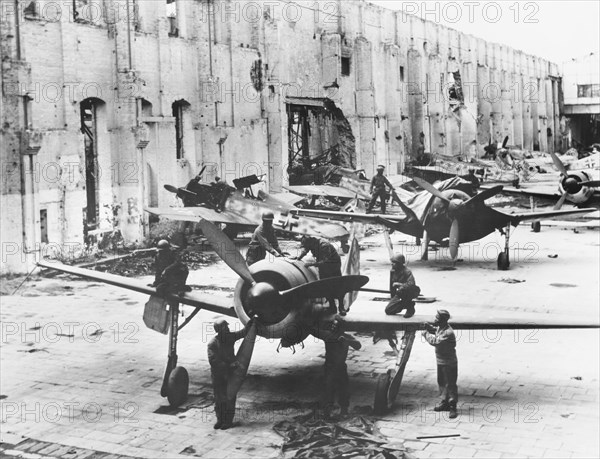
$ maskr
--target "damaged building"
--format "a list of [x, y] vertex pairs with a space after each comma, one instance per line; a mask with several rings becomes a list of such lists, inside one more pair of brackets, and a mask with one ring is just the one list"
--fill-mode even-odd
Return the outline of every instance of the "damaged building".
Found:
[[144, 206], [173, 206], [176, 198], [162, 187], [166, 184], [183, 185], [206, 164], [205, 181], [219, 175], [229, 181], [241, 175], [266, 174], [266, 190], [279, 192], [288, 181], [299, 180], [313, 164], [328, 162], [373, 173], [377, 164], [384, 164], [391, 174], [402, 172], [406, 164], [426, 154], [464, 155], [509, 135], [510, 143], [531, 150], [558, 150], [560, 78], [555, 63], [399, 12], [358, 1], [321, 2], [201, 0], [76, 0], [65, 2], [42, 0], [2, 1], [0, 40], [2, 56], [2, 126], [0, 131], [2, 167], [2, 273], [28, 271], [36, 258], [50, 250], [60, 256], [75, 254], [97, 235], [116, 230], [127, 244], [142, 244], [149, 228]]

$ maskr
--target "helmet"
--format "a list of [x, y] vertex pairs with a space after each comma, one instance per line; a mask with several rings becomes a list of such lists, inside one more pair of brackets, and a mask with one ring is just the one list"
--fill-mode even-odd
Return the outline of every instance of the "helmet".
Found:
[[216, 181], [214, 182], [218, 182], [222, 179], [218, 176], [215, 176], [214, 180]]
[[406, 261], [405, 256], [401, 254], [396, 254], [391, 258], [391, 262], [394, 264], [400, 264], [404, 265]]
[[378, 165], [377, 168], [377, 170], [384, 170], [385, 168], [386, 167], [382, 165]]
[[228, 325], [228, 323], [225, 319], [221, 318], [220, 318], [216, 320], [215, 321], [213, 325], [214, 329], [217, 333], [218, 333], [224, 329], [224, 327]]
[[159, 249], [163, 249], [170, 248], [170, 245], [168, 241], [163, 239], [164, 240], [160, 240], [157, 244], [157, 248]]
[[262, 220], [265, 221], [272, 221], [274, 220], [274, 216], [273, 212], [269, 211], [264, 211], [262, 214]]
[[447, 322], [450, 318], [450, 314], [447, 310], [441, 309], [442, 310], [438, 310], [437, 313], [436, 318], [440, 320], [440, 321]]

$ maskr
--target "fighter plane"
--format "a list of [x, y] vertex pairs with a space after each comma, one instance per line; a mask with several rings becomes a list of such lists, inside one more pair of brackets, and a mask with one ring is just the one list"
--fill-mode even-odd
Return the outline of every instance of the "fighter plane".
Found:
[[184, 207], [145, 208], [151, 214], [175, 220], [190, 222], [197, 222], [203, 219], [217, 223], [222, 223], [226, 225], [225, 231], [228, 236], [233, 238], [244, 228], [256, 228], [261, 222], [261, 214], [266, 211], [272, 211], [275, 216], [273, 226], [278, 230], [290, 233], [303, 234], [341, 241], [343, 247], [347, 247], [349, 232], [341, 225], [309, 217], [299, 217], [291, 213], [296, 207], [287, 201], [268, 194], [260, 190], [254, 195], [249, 186], [260, 183], [260, 179], [254, 175], [234, 180], [236, 190], [228, 190], [222, 206], [217, 207], [217, 202], [224, 197], [210, 185], [196, 183], [196, 187], [191, 192], [189, 184], [184, 188], [178, 188], [165, 184], [166, 189], [174, 193], [184, 201]]
[[[518, 188], [512, 187], [505, 187], [503, 191], [512, 194], [519, 194], [528, 196], [547, 197], [553, 199], [557, 199], [555, 210], [560, 210], [566, 200], [577, 205], [583, 205], [590, 201], [593, 197], [600, 197], [600, 162], [597, 154], [581, 160], [572, 161], [567, 168], [561, 159], [555, 154], [551, 152], [550, 155], [554, 164], [560, 175], [553, 184], [545, 184], [537, 183], [529, 185], [522, 185]], [[489, 186], [481, 186], [485, 189]]]
[[478, 240], [498, 229], [505, 237], [505, 250], [498, 255], [497, 264], [499, 270], [507, 270], [510, 264], [509, 249], [510, 227], [515, 226], [524, 221], [537, 221], [543, 218], [549, 219], [570, 215], [587, 213], [596, 210], [592, 208], [569, 210], [556, 210], [545, 212], [532, 212], [507, 214], [487, 206], [484, 201], [503, 191], [502, 185], [495, 186], [471, 197], [459, 187], [465, 185], [460, 178], [455, 177], [441, 182], [434, 186], [418, 178], [413, 178], [425, 191], [416, 194], [405, 204], [398, 199], [403, 215], [378, 215], [304, 209], [292, 210], [293, 214], [309, 217], [316, 217], [336, 221], [368, 223], [377, 224], [419, 238], [424, 237], [424, 242], [422, 259], [427, 259], [427, 250], [430, 239], [443, 245], [447, 240], [452, 261], [457, 259], [459, 244]]
[[[289, 347], [312, 335], [322, 340], [335, 339], [342, 333], [371, 331], [385, 333], [395, 353], [393, 370], [379, 376], [375, 391], [374, 406], [378, 413], [384, 413], [397, 398], [403, 376], [417, 332], [430, 317], [417, 315], [410, 319], [399, 316], [386, 316], [380, 304], [368, 302], [362, 313], [355, 314], [353, 306], [346, 317], [335, 316], [327, 312], [327, 308], [323, 303], [326, 297], [347, 295], [347, 304], [354, 302], [358, 290], [368, 282], [369, 278], [358, 274], [360, 252], [357, 241], [353, 239], [343, 270], [345, 276], [318, 280], [314, 268], [308, 268], [303, 262], [277, 258], [271, 261], [263, 260], [248, 267], [233, 242], [210, 222], [201, 219], [200, 224], [204, 234], [219, 256], [240, 277], [232, 300], [199, 293], [171, 294], [166, 296], [169, 306], [168, 312], [163, 308], [162, 314], [168, 315], [169, 351], [161, 392], [173, 407], [186, 401], [190, 378], [184, 367], [177, 365], [177, 344], [179, 331], [202, 309], [237, 318], [245, 325], [253, 314], [258, 315], [257, 327], [252, 327], [260, 337], [280, 339]], [[555, 316], [501, 317], [480, 316], [476, 317], [456, 317], [450, 322], [455, 330], [502, 329], [600, 328], [600, 323], [568, 319], [560, 319]], [[45, 261], [40, 261], [39, 266], [151, 295], [156, 299], [156, 290], [139, 281], [124, 277]], [[238, 352], [240, 367], [238, 382], [240, 386], [251, 359], [253, 343]], [[192, 306], [195, 310], [180, 327], [178, 322], [180, 303]], [[402, 332], [400, 347], [395, 344], [396, 332]], [[330, 331], [333, 323], [339, 324], [336, 332]]]

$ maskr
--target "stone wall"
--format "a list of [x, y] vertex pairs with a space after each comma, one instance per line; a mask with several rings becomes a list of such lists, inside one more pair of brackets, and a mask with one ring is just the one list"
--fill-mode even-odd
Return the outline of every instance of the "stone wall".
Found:
[[[2, 273], [30, 270], [34, 257], [44, 251], [76, 251], [84, 247], [84, 210], [87, 206], [85, 136], [81, 129], [81, 102], [93, 97], [96, 116], [98, 230], [119, 229], [128, 243], [141, 243], [145, 228], [144, 205], [174, 205], [176, 199], [163, 188], [163, 183], [182, 185], [207, 164], [207, 181], [217, 174], [229, 180], [248, 173], [266, 173], [268, 190], [280, 191], [285, 182], [288, 157], [286, 97], [330, 98], [343, 113], [354, 138], [356, 165], [371, 174], [377, 164], [384, 164], [392, 174], [403, 170], [405, 163], [422, 152], [462, 155], [475, 140], [480, 151], [490, 141], [500, 141], [508, 134], [511, 144], [551, 151], [557, 145], [559, 80], [557, 67], [551, 62], [408, 15], [358, 1], [299, 2], [278, 1], [175, 0], [176, 19], [168, 19], [166, 0], [82, 0], [63, 2], [21, 0], [2, 3], [1, 21], [2, 77]], [[452, 105], [447, 97], [450, 74], [460, 74], [464, 96], [463, 104]], [[184, 105], [181, 158], [177, 158], [175, 119], [172, 106], [176, 101]], [[143, 140], [149, 142], [143, 150], [137, 148]]]

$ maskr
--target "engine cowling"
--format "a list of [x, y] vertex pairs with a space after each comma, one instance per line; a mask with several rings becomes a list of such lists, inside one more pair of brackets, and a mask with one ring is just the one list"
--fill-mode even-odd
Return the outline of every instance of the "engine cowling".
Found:
[[567, 193], [568, 200], [577, 204], [583, 203], [590, 199], [594, 193], [594, 189], [588, 186], [584, 186], [579, 183], [592, 180], [592, 178], [586, 171], [574, 171], [569, 173], [567, 177], [562, 177], [559, 183], [559, 191], [561, 195]]
[[242, 279], [239, 280], [234, 293], [234, 303], [237, 316], [245, 325], [249, 320], [251, 311], [257, 314], [260, 322], [257, 332], [260, 336], [272, 339], [285, 338], [292, 342], [301, 341], [306, 334], [303, 319], [313, 311], [313, 301], [297, 298], [280, 296], [278, 293], [318, 279], [317, 275], [300, 261], [291, 261], [281, 258], [276, 258], [272, 260], [262, 260], [249, 267], [256, 284], [252, 285]]

